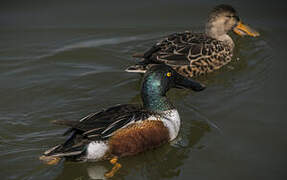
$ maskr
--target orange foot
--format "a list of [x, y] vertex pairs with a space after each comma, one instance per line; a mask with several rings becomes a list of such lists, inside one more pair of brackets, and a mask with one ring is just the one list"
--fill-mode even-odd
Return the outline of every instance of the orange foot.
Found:
[[117, 162], [119, 160], [117, 159], [119, 158], [115, 157], [111, 159], [110, 162], [110, 163], [114, 165], [112, 169], [110, 170], [112, 171], [110, 171], [106, 173], [105, 172], [105, 177], [108, 178], [109, 178], [113, 177], [118, 170], [123, 166]]
[[55, 165], [59, 163], [57, 162], [59, 162], [61, 158], [53, 156], [47, 156], [43, 155], [38, 158], [43, 161], [45, 164], [50, 165]]

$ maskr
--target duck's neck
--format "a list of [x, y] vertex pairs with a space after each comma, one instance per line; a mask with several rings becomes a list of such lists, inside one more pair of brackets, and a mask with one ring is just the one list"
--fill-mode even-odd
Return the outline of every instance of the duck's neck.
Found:
[[143, 103], [144, 108], [148, 110], [156, 112], [165, 111], [172, 109], [174, 109], [174, 107], [170, 102], [166, 96], [165, 92], [162, 90], [162, 86], [159, 85], [158, 86], [156, 81], [154, 82], [151, 80], [150, 82], [144, 83], [143, 88], [142, 86], [141, 96]]
[[174, 107], [170, 102], [166, 96], [161, 96], [154, 94], [150, 94], [148, 95], [142, 95], [143, 105], [145, 109], [156, 112], [165, 111], [172, 109], [174, 109]]
[[205, 28], [206, 33], [208, 36], [218, 40], [221, 41], [226, 44], [232, 49], [234, 48], [234, 43], [231, 37], [228, 35], [226, 30], [225, 30], [223, 25], [219, 25], [222, 23], [216, 21], [216, 22], [209, 21], [206, 25], [206, 30]]

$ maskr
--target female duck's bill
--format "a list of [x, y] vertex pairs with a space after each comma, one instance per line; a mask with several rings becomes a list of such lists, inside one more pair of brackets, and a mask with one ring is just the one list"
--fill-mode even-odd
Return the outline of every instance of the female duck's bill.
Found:
[[258, 32], [250, 27], [244, 24], [240, 21], [239, 21], [235, 27], [233, 29], [234, 32], [239, 35], [242, 36], [248, 35], [254, 37], [260, 36], [259, 32]]

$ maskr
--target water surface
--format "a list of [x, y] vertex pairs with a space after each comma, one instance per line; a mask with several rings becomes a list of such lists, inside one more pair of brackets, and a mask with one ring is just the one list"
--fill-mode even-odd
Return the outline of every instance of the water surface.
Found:
[[227, 1], [213, 1], [160, 0], [156, 1], [107, 1], [103, 2], [93, 1], [10, 1], [1, 6], [0, 19], [0, 174], [3, 179], [98, 179], [112, 166], [108, 162], [90, 163], [80, 163], [62, 162], [56, 166], [46, 166], [37, 159], [44, 150], [64, 140], [61, 134], [65, 131], [64, 127], [53, 125], [51, 121], [57, 119], [77, 120], [91, 113], [106, 107], [121, 103], [141, 103], [139, 94], [141, 75], [123, 72], [123, 69], [137, 61], [130, 56], [136, 52], [143, 52], [162, 37], [171, 33], [189, 30], [202, 31], [208, 11], [217, 4], [227, 2], [235, 7], [243, 20], [262, 33], [259, 38], [241, 38], [232, 34], [236, 46], [234, 59], [228, 66], [199, 80], [209, 88], [199, 93], [183, 90], [173, 90], [167, 93], [179, 111], [183, 124], [178, 138], [173, 142], [155, 150], [135, 156], [121, 159], [122, 168], [114, 179], [275, 179], [286, 179], [286, 152], [287, 148], [286, 135], [286, 73], [285, 38], [287, 28], [284, 17], [284, 6], [278, 3], [264, 3], [260, 1], [245, 2]]

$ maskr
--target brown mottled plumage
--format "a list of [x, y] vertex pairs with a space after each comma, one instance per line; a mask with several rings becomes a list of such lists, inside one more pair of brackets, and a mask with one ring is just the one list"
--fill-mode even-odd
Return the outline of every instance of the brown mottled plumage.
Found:
[[161, 64], [163, 63], [169, 65], [179, 73], [187, 77], [193, 77], [209, 73], [222, 67], [231, 61], [233, 53], [234, 43], [230, 36], [227, 34], [231, 29], [240, 36], [247, 35], [255, 37], [260, 34], [247, 26], [242, 24], [235, 10], [230, 5], [219, 5], [212, 10], [207, 21], [205, 33], [193, 33], [189, 31], [181, 33], [175, 33], [165, 38], [156, 44], [142, 55], [138, 53], [133, 57], [143, 58], [141, 62], [126, 69], [127, 72], [137, 72], [144, 73], [147, 69], [155, 64]]
[[163, 40], [158, 44], [159, 50], [153, 53], [149, 58], [152, 62], [158, 62], [167, 64], [174, 68], [179, 73], [186, 76], [191, 77], [202, 75], [213, 71], [221, 67], [231, 61], [232, 55], [232, 51], [231, 47], [226, 45], [225, 43], [209, 37], [202, 33], [195, 34], [187, 31], [183, 33], [176, 33], [169, 36]]

